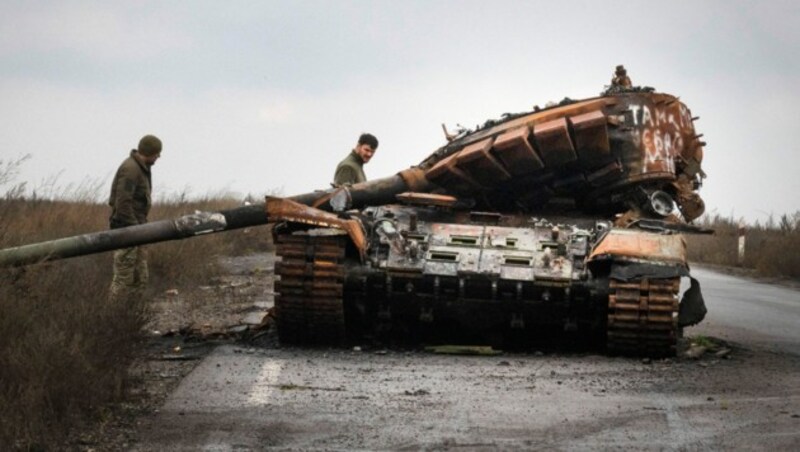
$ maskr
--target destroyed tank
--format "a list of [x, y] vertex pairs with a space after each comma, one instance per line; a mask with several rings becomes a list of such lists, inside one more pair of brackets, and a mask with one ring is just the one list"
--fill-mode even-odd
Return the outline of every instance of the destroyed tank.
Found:
[[[652, 88], [612, 84], [599, 97], [577, 101], [566, 99], [555, 105], [488, 121], [476, 129], [445, 133], [448, 142], [417, 165], [386, 178], [286, 198], [268, 197], [265, 204], [205, 213], [0, 251], [0, 265], [14, 265], [91, 253], [273, 222], [277, 256], [275, 316], [279, 340], [287, 344], [335, 345], [369, 338], [433, 343], [487, 343], [507, 347], [576, 337], [605, 348], [609, 353], [654, 356], [674, 356], [682, 328], [701, 322], [706, 312], [698, 282], [690, 276], [683, 233], [708, 233], [690, 223], [705, 210], [697, 191], [705, 175], [700, 167], [704, 146], [688, 107], [675, 96], [655, 92]], [[681, 277], [689, 280], [689, 287], [679, 300]]]

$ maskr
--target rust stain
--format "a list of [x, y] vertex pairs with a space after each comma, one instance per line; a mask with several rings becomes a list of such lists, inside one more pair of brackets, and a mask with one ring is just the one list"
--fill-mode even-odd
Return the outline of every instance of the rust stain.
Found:
[[396, 198], [402, 202], [411, 205], [424, 205], [446, 207], [453, 207], [458, 201], [457, 197], [427, 193], [406, 192], [397, 195]]
[[608, 257], [622, 258], [645, 259], [649, 261], [662, 261], [666, 263], [678, 263], [685, 264], [687, 260], [686, 244], [682, 235], [674, 234], [655, 234], [632, 230], [612, 229], [595, 247], [589, 258], [590, 261]]
[[359, 220], [353, 218], [349, 219], [342, 218], [337, 215], [283, 198], [267, 196], [265, 207], [270, 222], [288, 221], [322, 227], [327, 227], [340, 229], [346, 232], [360, 253], [362, 260], [365, 256], [367, 245], [367, 241], [363, 227]]

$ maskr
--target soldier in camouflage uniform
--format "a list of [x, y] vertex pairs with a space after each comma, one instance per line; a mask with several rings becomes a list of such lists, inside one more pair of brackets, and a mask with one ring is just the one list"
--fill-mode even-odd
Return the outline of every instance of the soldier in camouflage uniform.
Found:
[[[161, 155], [162, 143], [158, 138], [152, 135], [146, 135], [140, 141], [137, 149], [131, 150], [130, 155], [120, 166], [113, 180], [109, 202], [112, 209], [109, 228], [113, 229], [146, 223], [151, 204], [151, 191], [152, 185], [151, 168]], [[148, 281], [149, 277], [145, 250], [139, 246], [115, 251], [113, 275], [110, 291], [110, 300], [139, 300]]]
[[365, 182], [367, 179], [363, 170], [363, 165], [369, 162], [378, 147], [378, 141], [376, 137], [367, 133], [365, 133], [360, 136], [356, 146], [347, 157], [340, 162], [337, 167], [335, 172], [334, 181], [334, 186], [349, 185]]

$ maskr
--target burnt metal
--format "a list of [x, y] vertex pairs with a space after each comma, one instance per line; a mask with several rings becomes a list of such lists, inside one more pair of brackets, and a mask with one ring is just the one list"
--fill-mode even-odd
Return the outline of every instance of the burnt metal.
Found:
[[690, 278], [690, 287], [683, 295], [680, 306], [678, 319], [680, 327], [687, 327], [695, 325], [699, 323], [704, 319], [707, 312], [699, 281], [694, 278]]
[[679, 278], [665, 279], [644, 279], [625, 282], [611, 280], [610, 286], [613, 291], [608, 301], [607, 348], [613, 354], [632, 354], [656, 357], [675, 355], [679, 328], [678, 323], [678, 293], [680, 282]]

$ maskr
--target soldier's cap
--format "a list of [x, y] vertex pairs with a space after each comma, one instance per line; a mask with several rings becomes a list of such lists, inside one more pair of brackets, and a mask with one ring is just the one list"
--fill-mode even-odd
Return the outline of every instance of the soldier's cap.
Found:
[[141, 155], [149, 157], [159, 154], [162, 150], [162, 143], [160, 139], [153, 135], [144, 135], [139, 142], [137, 150]]
[[617, 65], [616, 68], [616, 72], [619, 73], [625, 73], [626, 71], [624, 67], [624, 65]]

